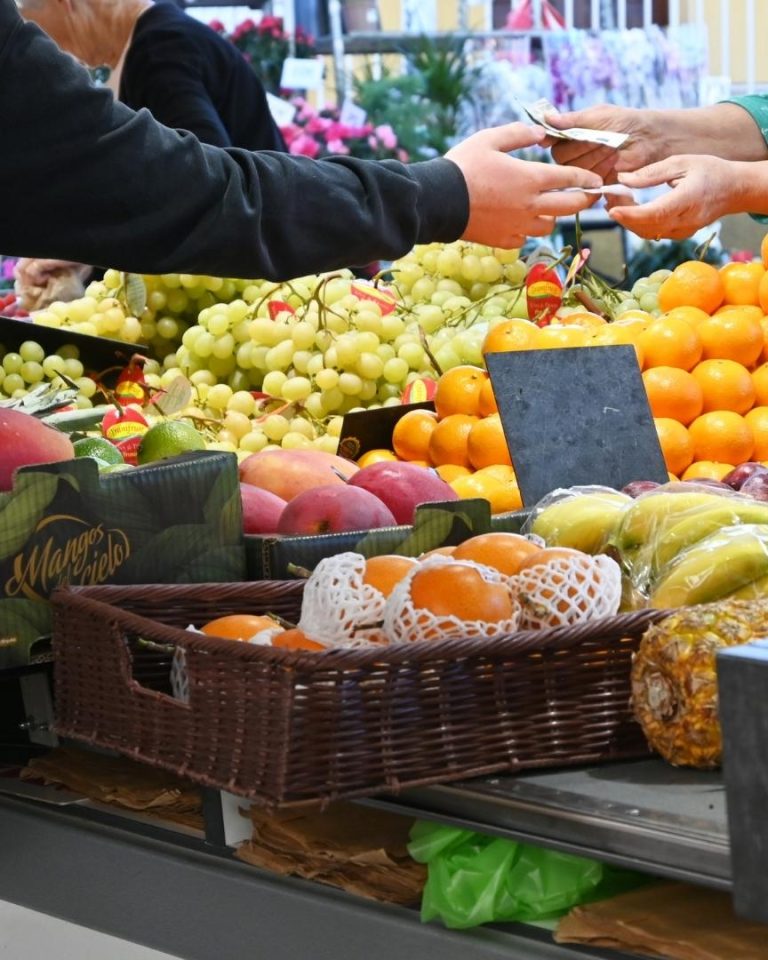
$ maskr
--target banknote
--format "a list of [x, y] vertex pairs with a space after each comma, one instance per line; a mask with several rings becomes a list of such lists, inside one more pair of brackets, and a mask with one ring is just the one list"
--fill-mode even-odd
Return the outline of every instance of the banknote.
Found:
[[533, 122], [542, 127], [553, 137], [559, 139], [589, 142], [618, 149], [627, 141], [629, 135], [610, 131], [596, 130], [581, 128], [570, 128], [560, 131], [546, 122], [545, 117], [560, 112], [547, 100], [543, 98], [532, 104], [521, 103], [523, 109]]

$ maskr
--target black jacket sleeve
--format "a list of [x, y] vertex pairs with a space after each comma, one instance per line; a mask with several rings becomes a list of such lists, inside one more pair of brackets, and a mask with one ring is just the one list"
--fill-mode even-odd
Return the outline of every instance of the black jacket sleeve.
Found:
[[35, 27], [20, 20], [12, 0], [0, 0], [0, 122], [7, 133], [0, 151], [0, 180], [4, 186], [0, 225], [0, 250], [9, 255], [67, 259], [144, 273], [178, 272], [277, 279], [400, 256], [418, 242], [455, 240], [464, 230], [468, 216], [468, 194], [458, 166], [444, 159], [406, 166], [390, 160], [377, 163], [340, 158], [317, 161], [270, 152], [252, 153], [203, 145], [195, 137], [164, 128], [145, 110], [135, 113], [116, 102], [108, 91], [91, 86], [87, 73]]

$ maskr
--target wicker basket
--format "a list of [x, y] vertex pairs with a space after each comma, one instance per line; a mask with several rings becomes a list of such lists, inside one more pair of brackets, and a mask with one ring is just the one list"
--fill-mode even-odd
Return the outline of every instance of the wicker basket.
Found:
[[[644, 629], [664, 613], [648, 610], [569, 628], [523, 633], [500, 639], [468, 639], [316, 653], [282, 650], [215, 639], [184, 629], [233, 612], [276, 613], [294, 620], [298, 618], [303, 582], [266, 582], [238, 584], [119, 586], [59, 589], [54, 595], [57, 731], [273, 807], [361, 796], [503, 771], [577, 764], [646, 755], [649, 749], [630, 712], [629, 664]], [[189, 704], [171, 697], [171, 663], [176, 646], [183, 646], [190, 687]]]

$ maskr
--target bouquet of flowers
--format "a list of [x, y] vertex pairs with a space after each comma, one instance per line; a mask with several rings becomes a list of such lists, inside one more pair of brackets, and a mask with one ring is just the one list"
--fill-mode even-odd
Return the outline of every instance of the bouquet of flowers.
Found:
[[342, 122], [339, 109], [332, 107], [326, 107], [317, 111], [301, 97], [291, 100], [296, 109], [293, 122], [280, 129], [292, 154], [320, 158], [336, 155], [345, 155], [363, 159], [395, 159], [408, 163], [409, 155], [400, 145], [396, 134], [390, 124], [375, 125], [367, 122], [358, 126]]
[[[280, 92], [280, 82], [284, 60], [289, 56], [291, 36], [284, 30], [283, 18], [269, 15], [265, 15], [257, 22], [247, 19], [238, 25], [230, 35], [223, 24], [216, 20], [210, 22], [209, 26], [217, 32], [231, 41], [243, 54], [261, 80], [267, 90], [277, 96]], [[311, 58], [317, 56], [313, 37], [298, 27], [293, 37], [294, 45], [293, 56], [297, 58]]]

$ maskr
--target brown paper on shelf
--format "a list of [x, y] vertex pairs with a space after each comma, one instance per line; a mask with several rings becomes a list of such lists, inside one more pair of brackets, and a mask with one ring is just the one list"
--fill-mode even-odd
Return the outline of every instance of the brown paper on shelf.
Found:
[[555, 941], [563, 943], [577, 943], [610, 948], [668, 960], [768, 960], [768, 930], [766, 926], [738, 918], [734, 913], [730, 896], [725, 893], [679, 883], [661, 883], [602, 901], [575, 908], [561, 920], [555, 932]]
[[271, 816], [253, 807], [248, 813], [253, 823], [253, 838], [235, 851], [238, 858], [262, 868], [283, 874], [296, 876], [337, 887], [364, 897], [392, 903], [411, 904], [419, 901], [426, 878], [426, 868], [409, 857], [406, 848], [411, 821], [407, 818], [348, 803], [337, 803], [322, 812], [279, 812]]
[[61, 785], [92, 800], [162, 817], [175, 823], [202, 829], [202, 797], [198, 787], [167, 772], [121, 757], [115, 757], [70, 746], [57, 748], [44, 756], [33, 758], [21, 772], [21, 779]]

